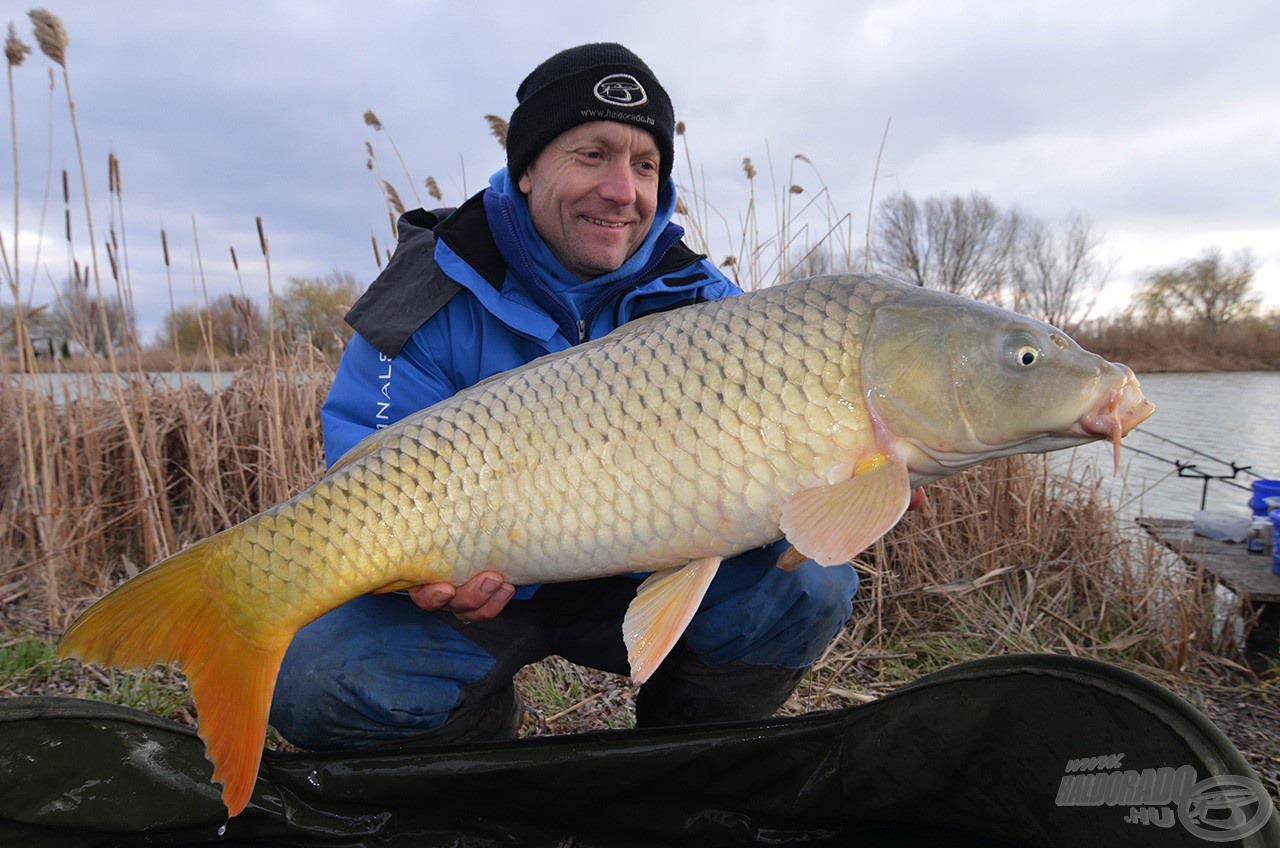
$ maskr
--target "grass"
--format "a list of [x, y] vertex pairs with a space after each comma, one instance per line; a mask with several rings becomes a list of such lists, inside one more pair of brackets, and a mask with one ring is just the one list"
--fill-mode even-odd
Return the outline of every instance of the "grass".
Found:
[[111, 669], [83, 668], [75, 660], [58, 660], [55, 655], [55, 641], [47, 637], [27, 636], [13, 639], [0, 645], [0, 697], [28, 694], [56, 695], [91, 699], [129, 707], [192, 724], [194, 712], [182, 676], [172, 669], [157, 667], [141, 671], [123, 672]]

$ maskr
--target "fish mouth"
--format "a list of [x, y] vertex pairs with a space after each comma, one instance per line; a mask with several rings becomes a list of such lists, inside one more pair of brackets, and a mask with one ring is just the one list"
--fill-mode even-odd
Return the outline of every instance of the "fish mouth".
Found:
[[1119, 471], [1121, 439], [1155, 412], [1155, 406], [1143, 395], [1138, 381], [1131, 369], [1124, 367], [1122, 384], [1106, 391], [1100, 404], [1077, 420], [1076, 429], [1084, 435], [1110, 441], [1114, 448], [1114, 470]]

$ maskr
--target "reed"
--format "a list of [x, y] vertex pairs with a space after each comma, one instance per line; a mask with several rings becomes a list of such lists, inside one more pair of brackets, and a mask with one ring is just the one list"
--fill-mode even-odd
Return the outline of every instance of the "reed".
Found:
[[1116, 361], [1123, 361], [1139, 373], [1268, 370], [1280, 370], [1280, 311], [1274, 310], [1269, 314], [1236, 321], [1213, 328], [1194, 322], [1140, 323], [1126, 317], [1091, 322], [1075, 334], [1077, 340], [1086, 347]]

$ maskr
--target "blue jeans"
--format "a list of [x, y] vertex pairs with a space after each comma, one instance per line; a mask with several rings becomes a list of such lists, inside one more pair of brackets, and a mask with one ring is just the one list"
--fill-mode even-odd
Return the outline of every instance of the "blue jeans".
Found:
[[[299, 631], [285, 656], [276, 687], [269, 721], [289, 742], [311, 749], [348, 749], [421, 737], [449, 741], [512, 736], [521, 715], [510, 681], [521, 667], [555, 654], [582, 665], [627, 675], [629, 668], [621, 635], [621, 619], [640, 582], [631, 576], [541, 586], [528, 600], [512, 600], [496, 619], [464, 625], [448, 613], [426, 613], [401, 594], [361, 596], [333, 610]], [[851, 566], [821, 567], [809, 561], [790, 573], [774, 567], [784, 543], [777, 543], [725, 560], [679, 644], [644, 687], [636, 707], [639, 724], [678, 723], [764, 717], [775, 711], [849, 618], [859, 579]]]

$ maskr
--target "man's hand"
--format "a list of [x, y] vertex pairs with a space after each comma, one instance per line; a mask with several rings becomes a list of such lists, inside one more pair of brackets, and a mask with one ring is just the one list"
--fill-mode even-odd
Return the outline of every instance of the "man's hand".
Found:
[[923, 508], [927, 500], [927, 496], [923, 487], [917, 487], [912, 490], [908, 507], [909, 511]]
[[427, 584], [411, 588], [407, 591], [415, 604], [427, 611], [450, 610], [460, 621], [469, 622], [492, 619], [503, 609], [516, 590], [513, 585], [504, 581], [503, 576], [495, 571], [484, 571], [474, 576], [462, 585], [457, 587], [445, 582]]

